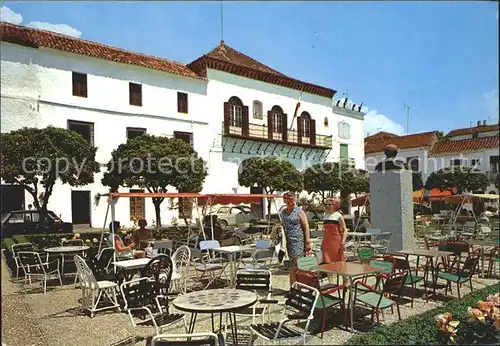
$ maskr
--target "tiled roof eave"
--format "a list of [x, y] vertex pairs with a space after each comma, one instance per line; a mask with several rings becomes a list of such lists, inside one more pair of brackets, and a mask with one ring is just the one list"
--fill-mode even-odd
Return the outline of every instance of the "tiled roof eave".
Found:
[[[404, 151], [407, 150], [419, 150], [417, 149], [426, 150], [430, 150], [432, 146], [433, 145], [429, 145], [427, 146], [408, 147], [402, 148], [398, 148], [398, 152]], [[378, 151], [366, 151], [365, 149], [365, 154], [384, 154], [384, 150]]]
[[187, 65], [194, 71], [200, 75], [202, 69], [210, 68], [242, 76], [248, 78], [297, 90], [329, 98], [333, 98], [336, 93], [335, 90], [330, 89], [305, 82], [299, 81], [289, 77], [277, 75], [267, 72], [257, 70], [244, 66], [242, 66], [209, 56], [205, 55]]

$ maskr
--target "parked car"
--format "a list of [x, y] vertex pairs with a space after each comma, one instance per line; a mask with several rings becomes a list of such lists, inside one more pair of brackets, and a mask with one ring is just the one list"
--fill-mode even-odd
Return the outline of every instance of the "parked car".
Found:
[[7, 212], [1, 219], [1, 231], [2, 237], [6, 237], [18, 234], [31, 234], [54, 233], [72, 233], [73, 229], [73, 224], [68, 222], [63, 222], [53, 211], [48, 211], [45, 221], [41, 226], [39, 222], [39, 211], [35, 210], [19, 210]]
[[212, 212], [212, 214], [217, 215], [220, 224], [223, 228], [227, 226], [236, 226], [245, 223], [250, 223], [254, 221], [258, 221], [260, 219], [258, 215], [254, 214], [249, 206], [245, 205], [238, 205], [234, 206], [226, 205], [222, 206], [216, 207], [216, 211]]

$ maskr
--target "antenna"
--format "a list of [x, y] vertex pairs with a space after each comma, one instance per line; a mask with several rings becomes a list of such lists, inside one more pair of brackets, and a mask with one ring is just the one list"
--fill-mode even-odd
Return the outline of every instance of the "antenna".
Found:
[[220, 20], [221, 38], [221, 42], [225, 41], [224, 40], [224, 35], [223, 18], [223, 1], [221, 0], [220, 3]]
[[406, 109], [407, 111], [407, 117], [406, 121], [407, 123], [406, 130], [408, 136], [409, 133], [409, 120], [410, 110], [411, 110], [410, 106], [405, 103], [404, 102], [403, 110]]

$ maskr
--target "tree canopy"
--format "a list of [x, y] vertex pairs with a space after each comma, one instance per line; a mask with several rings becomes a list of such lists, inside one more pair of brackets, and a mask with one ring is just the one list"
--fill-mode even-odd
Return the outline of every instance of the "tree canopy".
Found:
[[99, 172], [99, 165], [95, 160], [96, 148], [90, 145], [79, 133], [65, 129], [50, 126], [42, 129], [34, 128], [24, 128], [6, 133], [0, 133], [1, 166], [0, 171], [1, 177], [6, 183], [19, 185], [32, 195], [34, 207], [41, 212], [40, 222], [44, 221], [47, 210], [47, 206], [55, 184], [58, 180], [63, 184], [68, 184], [72, 186], [83, 186], [94, 182], [94, 173]]
[[453, 195], [455, 187], [457, 195], [467, 191], [485, 190], [488, 185], [488, 179], [486, 175], [477, 169], [469, 167], [447, 167], [430, 174], [425, 184], [426, 189], [431, 189], [435, 188], [444, 191], [450, 191]]
[[326, 162], [317, 164], [306, 169], [303, 174], [304, 176], [304, 188], [310, 193], [317, 193], [321, 196], [323, 200], [328, 197], [332, 197], [335, 193], [339, 192], [343, 195], [357, 194], [369, 192], [369, 180], [365, 171], [357, 170], [352, 167], [334, 162]]
[[[205, 162], [198, 154], [191, 145], [179, 139], [147, 135], [142, 135], [129, 140], [124, 144], [119, 145], [112, 153], [112, 157], [107, 166], [108, 170], [102, 180], [103, 185], [109, 186], [112, 191], [117, 191], [120, 186], [130, 187], [135, 186], [146, 189], [149, 193], [163, 193], [168, 191], [169, 186], [177, 189], [178, 192], [198, 192], [202, 190], [207, 173]], [[160, 205], [165, 198], [152, 198], [156, 214], [156, 225], [161, 226]]]
[[[242, 161], [238, 174], [238, 181], [239, 185], [247, 187], [252, 187], [256, 186], [262, 188], [266, 194], [272, 194], [278, 191], [290, 191], [299, 192], [303, 190], [303, 180], [302, 175], [291, 162], [283, 159], [279, 159], [275, 157], [252, 157]], [[268, 203], [268, 213], [270, 213], [270, 203]]]

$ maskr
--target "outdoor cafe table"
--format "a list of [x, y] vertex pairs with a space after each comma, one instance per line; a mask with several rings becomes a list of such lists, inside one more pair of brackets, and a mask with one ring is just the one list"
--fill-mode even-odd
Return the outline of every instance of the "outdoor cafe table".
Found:
[[89, 250], [89, 246], [63, 246], [59, 247], [54, 247], [43, 249], [47, 253], [51, 253], [60, 254], [62, 262], [61, 267], [61, 275], [64, 276], [64, 261], [65, 255], [72, 254], [77, 254]]
[[[425, 257], [427, 261], [425, 270], [427, 274], [429, 265], [431, 268], [433, 284], [433, 294], [437, 293], [436, 292], [437, 273], [436, 268], [434, 264], [434, 258], [442, 258], [453, 255], [455, 254], [453, 252], [436, 250], [418, 249], [410, 249], [404, 250], [396, 251], [397, 253], [408, 256], [412, 255], [417, 257], [417, 268], [418, 266], [419, 257]], [[439, 263], [436, 261], [436, 265]], [[426, 276], [424, 273], [424, 277]]]
[[465, 240], [468, 244], [472, 246], [472, 247], [477, 246], [481, 247], [481, 275], [483, 278], [484, 274], [484, 258], [485, 260], [484, 252], [485, 254], [484, 248], [490, 246], [498, 246], [500, 245], [500, 241], [499, 239], [485, 240], [472, 239], [470, 240]]
[[191, 313], [191, 316], [188, 334], [193, 334], [197, 315], [203, 313], [211, 313], [212, 330], [215, 334], [214, 320], [213, 316], [215, 312], [220, 314], [219, 325], [219, 330], [222, 330], [222, 313], [228, 313], [231, 326], [231, 330], [233, 335], [233, 345], [237, 345], [237, 331], [235, 310], [248, 307], [256, 303], [257, 297], [256, 293], [238, 289], [213, 289], [201, 291], [191, 292], [180, 296], [173, 300], [173, 305], [178, 310]]
[[366, 264], [363, 264], [351, 262], [335, 262], [328, 264], [323, 264], [311, 269], [329, 274], [334, 274], [349, 278], [349, 295], [350, 317], [350, 323], [351, 331], [354, 332], [353, 324], [354, 316], [354, 304], [353, 283], [353, 279], [357, 277], [368, 275], [372, 275], [377, 273], [382, 269], [372, 267]]
[[255, 250], [255, 245], [250, 245], [240, 246], [235, 245], [231, 246], [226, 246], [214, 248], [213, 250], [220, 253], [224, 253], [229, 255], [230, 264], [230, 284], [233, 288], [235, 279], [237, 267], [236, 255], [237, 253], [253, 251]]
[[[119, 261], [111, 262], [118, 268], [122, 268], [125, 272], [129, 272], [135, 271], [144, 267], [151, 259], [149, 258], [142, 258], [138, 259], [134, 259]], [[131, 277], [128, 277], [127, 280], [131, 279]]]

